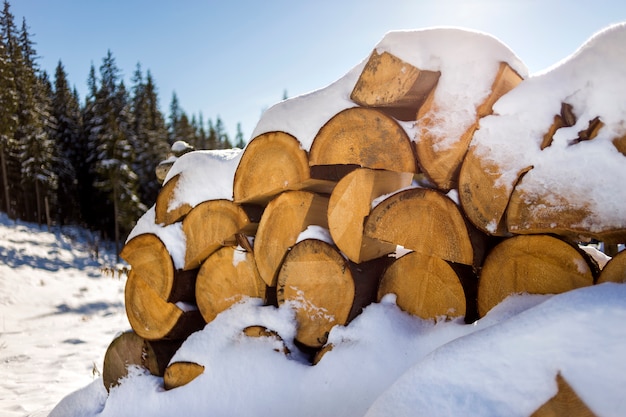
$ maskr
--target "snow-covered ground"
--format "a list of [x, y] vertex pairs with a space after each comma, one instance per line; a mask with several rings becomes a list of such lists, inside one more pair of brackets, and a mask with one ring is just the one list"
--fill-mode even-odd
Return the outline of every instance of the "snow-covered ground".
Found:
[[[162, 389], [162, 379], [137, 371], [107, 396], [99, 374], [106, 348], [117, 333], [129, 328], [123, 308], [123, 279], [101, 273], [101, 266], [114, 266], [112, 252], [99, 249], [100, 263], [93, 260], [94, 250], [85, 233], [73, 228], [64, 234], [20, 222], [15, 223], [0, 214], [0, 307], [2, 326], [0, 337], [0, 415], [5, 416], [124, 416], [391, 416], [414, 415], [414, 410], [423, 410], [425, 415], [527, 416], [557, 392], [555, 378], [559, 371], [597, 416], [626, 416], [626, 403], [622, 388], [626, 383], [626, 284], [603, 284], [556, 296], [517, 296], [508, 299], [478, 322], [466, 326], [461, 320], [435, 323], [412, 317], [397, 309], [392, 296], [372, 306], [347, 327], [336, 327], [329, 336], [335, 348], [326, 354], [318, 365], [310, 366], [291, 342], [297, 328], [291, 309], [267, 307], [252, 299], [233, 307], [186, 341], [173, 360], [190, 360], [205, 365], [205, 373], [188, 385], [167, 392]], [[244, 326], [260, 324], [277, 331], [291, 350], [290, 356], [276, 352], [273, 339], [247, 339], [240, 333]]]
[[115, 268], [115, 256], [111, 249], [100, 247], [95, 260], [95, 244], [89, 234], [76, 228], [47, 231], [46, 227], [9, 220], [4, 213], [0, 214], [0, 415], [8, 417], [17, 416], [45, 416], [65, 396], [99, 378], [107, 346], [119, 331], [129, 328], [124, 309], [123, 293], [125, 278], [102, 273], [101, 268]]

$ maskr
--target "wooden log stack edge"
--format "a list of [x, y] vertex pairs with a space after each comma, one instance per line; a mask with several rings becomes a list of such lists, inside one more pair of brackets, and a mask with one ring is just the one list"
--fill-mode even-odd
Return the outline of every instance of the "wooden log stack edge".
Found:
[[[164, 376], [166, 390], [182, 386], [207, 371], [202, 365], [188, 362], [169, 363], [174, 351], [155, 346], [179, 346], [185, 339], [243, 297], [261, 298], [266, 305], [288, 305], [295, 310], [299, 327], [293, 343], [310, 354], [314, 365], [333, 347], [326, 342], [334, 325], [347, 326], [367, 305], [393, 293], [400, 309], [427, 320], [463, 318], [469, 323], [485, 315], [509, 295], [522, 293], [553, 294], [601, 282], [624, 282], [626, 278], [626, 251], [618, 254], [601, 270], [591, 257], [579, 249], [571, 235], [545, 234], [517, 235], [507, 228], [507, 215], [513, 192], [499, 186], [490, 165], [470, 148], [472, 136], [482, 118], [490, 114], [494, 103], [523, 80], [506, 62], [499, 63], [490, 93], [476, 109], [476, 121], [451, 148], [441, 150], [434, 145], [442, 130], [437, 128], [433, 100], [441, 73], [419, 69], [389, 53], [373, 52], [350, 96], [355, 106], [339, 112], [320, 128], [308, 152], [291, 133], [277, 131], [263, 133], [248, 142], [234, 175], [232, 200], [211, 200], [171, 212], [161, 209], [156, 222], [181, 225], [187, 242], [184, 267], [176, 269], [164, 243], [152, 233], [140, 234], [127, 242], [120, 254], [131, 266], [126, 289], [126, 311], [133, 330], [112, 341], [104, 368], [107, 389], [123, 377], [126, 364], [143, 366], [156, 375]], [[543, 139], [547, 147], [554, 130], [572, 123], [566, 105]], [[422, 140], [412, 143], [399, 121], [419, 121]], [[249, 337], [281, 337], [258, 325], [241, 331]], [[612, 230], [609, 237], [612, 243], [626, 241], [626, 230]], [[163, 200], [170, 200], [176, 177], [162, 187]], [[312, 238], [299, 239], [311, 227], [328, 232]], [[514, 199], [515, 209], [522, 210], [523, 198]], [[532, 167], [519, 171], [520, 179]], [[590, 231], [588, 237], [604, 237]], [[575, 235], [585, 237], [584, 229]]]

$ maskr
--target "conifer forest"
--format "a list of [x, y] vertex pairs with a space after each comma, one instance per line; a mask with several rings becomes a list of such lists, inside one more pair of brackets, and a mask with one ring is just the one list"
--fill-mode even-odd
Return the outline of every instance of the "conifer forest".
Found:
[[158, 89], [150, 71], [144, 71], [139, 62], [134, 70], [129, 87], [125, 85], [112, 52], [108, 51], [97, 68], [92, 64], [87, 78], [87, 97], [81, 98], [68, 79], [61, 60], [52, 75], [38, 67], [36, 45], [25, 19], [18, 23], [11, 11], [9, 2], [4, 0], [0, 17], [0, 211], [6, 212], [11, 218], [51, 225], [77, 224], [98, 232], [104, 240], [123, 241], [143, 212], [154, 203], [160, 186], [155, 174], [155, 166], [169, 155], [171, 144], [181, 139], [197, 149], [219, 149], [245, 145], [239, 123], [233, 142], [229, 137], [220, 118], [204, 121], [202, 115], [189, 117], [182, 109], [174, 92], [167, 117], [159, 108]]

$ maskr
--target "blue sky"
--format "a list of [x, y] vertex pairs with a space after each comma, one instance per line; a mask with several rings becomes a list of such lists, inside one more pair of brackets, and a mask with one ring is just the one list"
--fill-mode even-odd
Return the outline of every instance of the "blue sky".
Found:
[[264, 109], [281, 100], [284, 90], [291, 97], [324, 87], [342, 76], [366, 57], [387, 31], [417, 29], [435, 26], [458, 26], [487, 32], [503, 41], [526, 63], [532, 73], [549, 67], [572, 53], [593, 34], [611, 24], [626, 21], [626, 3], [622, 0], [355, 0], [277, 1], [123, 0], [9, 0], [19, 26], [24, 16], [36, 43], [40, 66], [52, 75], [59, 60], [63, 62], [70, 81], [84, 98], [88, 73], [92, 63], [98, 68], [109, 49], [126, 79], [130, 79], [138, 61], [144, 70], [150, 70], [158, 88], [163, 111], [167, 113], [173, 92], [177, 94], [180, 104], [189, 115], [202, 113], [205, 119], [220, 116], [232, 138], [239, 121], [247, 141]]

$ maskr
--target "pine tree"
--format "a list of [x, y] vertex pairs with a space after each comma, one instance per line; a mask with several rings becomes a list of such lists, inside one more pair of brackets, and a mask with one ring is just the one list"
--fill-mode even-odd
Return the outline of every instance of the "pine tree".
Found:
[[15, 70], [16, 60], [20, 58], [13, 15], [11, 14], [9, 3], [5, 0], [3, 4], [3, 9], [0, 15], [0, 76], [0, 174], [2, 178], [2, 191], [3, 208], [10, 217], [15, 218], [16, 214], [14, 208], [15, 204], [13, 191], [19, 183], [15, 184], [16, 180], [15, 175], [18, 165], [13, 155], [15, 147], [15, 140], [14, 136], [18, 126], [18, 98], [15, 77]]
[[235, 139], [235, 147], [242, 149], [246, 146], [246, 141], [245, 143], [244, 137], [241, 126], [241, 123], [237, 123]]
[[169, 120], [167, 127], [168, 127], [168, 142], [172, 144], [178, 139], [176, 138], [178, 130], [178, 126], [182, 111], [179, 105], [178, 98], [175, 92], [174, 92], [170, 103]]
[[135, 143], [133, 145], [136, 156], [132, 167], [139, 177], [139, 193], [140, 199], [145, 206], [150, 206], [155, 203], [160, 186], [155, 174], [155, 168], [166, 156], [169, 149], [167, 141], [167, 132], [163, 116], [158, 107], [158, 98], [156, 90], [151, 74], [148, 72], [145, 82], [140, 64], [137, 64], [136, 70], [133, 76], [132, 99], [132, 117]]
[[85, 151], [81, 137], [81, 117], [80, 106], [77, 94], [70, 89], [62, 62], [59, 61], [55, 71], [54, 89], [52, 93], [52, 112], [57, 124], [53, 135], [59, 154], [58, 162], [55, 170], [59, 177], [56, 218], [60, 224], [71, 223], [79, 223], [81, 220], [79, 200], [79, 180], [82, 167], [84, 163]]
[[207, 145], [206, 149], [218, 149], [218, 137], [217, 132], [215, 128], [211, 119], [209, 119], [208, 122], [208, 126]]
[[119, 250], [121, 238], [131, 230], [136, 220], [146, 209], [138, 197], [138, 184], [139, 178], [132, 168], [135, 153], [131, 144], [136, 141], [132, 127], [132, 115], [127, 91], [123, 83], [119, 81], [121, 75], [110, 50], [100, 66], [100, 87], [96, 94], [93, 110], [93, 119], [90, 125], [89, 139], [90, 151], [89, 161], [92, 172], [95, 178], [93, 183], [99, 202], [100, 211], [101, 219], [98, 226], [106, 233], [112, 233]]
[[215, 125], [215, 130], [217, 138], [217, 149], [227, 149], [232, 148], [232, 144], [231, 144], [223, 123], [219, 115], [217, 117]]
[[17, 143], [16, 156], [20, 164], [21, 172], [21, 203], [20, 217], [30, 221], [34, 220], [39, 223], [46, 218], [44, 208], [56, 190], [57, 178], [54, 167], [56, 157], [54, 144], [49, 135], [55, 123], [51, 113], [51, 105], [49, 93], [50, 87], [47, 77], [38, 77], [35, 61], [36, 53], [24, 19], [18, 42], [22, 58], [16, 68], [16, 84], [19, 103], [18, 108], [18, 126], [14, 136]]

